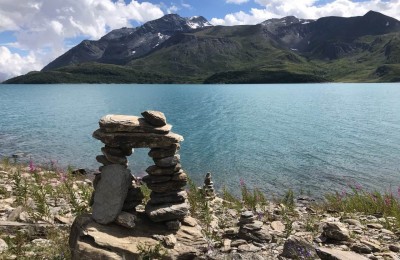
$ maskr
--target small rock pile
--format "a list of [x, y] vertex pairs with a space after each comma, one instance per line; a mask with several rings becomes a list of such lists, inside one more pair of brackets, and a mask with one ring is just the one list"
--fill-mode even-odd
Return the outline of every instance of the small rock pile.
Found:
[[243, 239], [253, 241], [260, 243], [265, 243], [271, 241], [271, 236], [268, 229], [263, 225], [263, 222], [257, 220], [252, 211], [244, 211], [246, 212], [242, 212], [238, 223], [239, 227], [239, 231], [238, 236]]
[[211, 173], [209, 171], [206, 175], [204, 182], [203, 189], [204, 195], [205, 195], [207, 199], [214, 199], [216, 195], [215, 196], [214, 184], [211, 177]]
[[101, 173], [97, 178], [93, 202], [93, 218], [97, 223], [108, 224], [115, 220], [122, 210], [131, 210], [141, 203], [143, 197], [130, 172], [127, 168], [128, 164], [127, 156], [132, 155], [132, 148], [150, 148], [149, 156], [153, 159], [155, 165], [148, 167], [146, 171], [149, 174], [142, 179], [152, 191], [150, 200], [144, 210], [153, 222], [168, 222], [167, 226], [171, 229], [179, 229], [181, 220], [188, 214], [189, 205], [186, 201], [187, 195], [183, 188], [187, 183], [187, 176], [181, 168], [180, 157], [177, 153], [180, 148], [180, 143], [184, 137], [171, 132], [172, 126], [167, 123], [163, 113], [156, 111], [146, 111], [142, 113], [143, 118], [124, 115], [106, 115], [99, 122], [100, 128], [93, 133], [93, 137], [103, 142], [106, 146], [101, 149], [103, 155], [97, 156], [96, 160], [104, 165], [99, 169]]

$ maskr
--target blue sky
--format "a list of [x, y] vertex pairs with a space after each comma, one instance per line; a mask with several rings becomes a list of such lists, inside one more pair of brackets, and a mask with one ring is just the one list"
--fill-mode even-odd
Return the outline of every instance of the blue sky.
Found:
[[400, 0], [238, 0], [105, 0], [26, 0], [22, 1], [8, 0], [0, 0], [0, 82], [5, 79], [35, 70], [39, 70], [51, 61], [84, 39], [98, 39], [112, 29], [124, 27], [134, 27], [151, 20], [159, 18], [168, 13], [177, 13], [182, 16], [187, 17], [201, 15], [205, 17], [214, 25], [221, 25], [256, 24], [271, 18], [277, 18], [292, 15], [302, 18], [316, 19], [325, 16], [342, 16], [346, 17], [362, 15], [371, 10], [377, 11], [396, 18], [400, 20]]

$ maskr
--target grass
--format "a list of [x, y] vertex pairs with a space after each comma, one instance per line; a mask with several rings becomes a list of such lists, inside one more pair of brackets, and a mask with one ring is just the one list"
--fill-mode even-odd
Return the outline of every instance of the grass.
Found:
[[[14, 256], [18, 259], [28, 259], [34, 257], [34, 259], [70, 259], [70, 253], [68, 243], [69, 227], [65, 225], [59, 225], [54, 222], [54, 213], [52, 213], [51, 207], [59, 207], [62, 209], [56, 214], [63, 217], [72, 217], [90, 211], [89, 202], [92, 191], [92, 186], [85, 182], [83, 176], [76, 176], [71, 174], [71, 169], [64, 171], [60, 170], [54, 163], [50, 163], [48, 167], [36, 167], [32, 161], [27, 165], [12, 163], [8, 159], [3, 159], [0, 169], [9, 172], [1, 177], [13, 185], [12, 193], [2, 192], [3, 198], [15, 197], [15, 202], [11, 205], [15, 208], [20, 207], [29, 215], [28, 221], [35, 223], [45, 223], [48, 225], [45, 230], [44, 234], [33, 232], [27, 229], [22, 229], [13, 234], [2, 233], [0, 237], [5, 240], [9, 248], [4, 252], [0, 254], [0, 259], [8, 259]], [[42, 244], [38, 238], [44, 239]]]
[[394, 217], [395, 221], [389, 225], [386, 225], [392, 230], [400, 228], [400, 186], [398, 189], [396, 194], [391, 191], [383, 192], [363, 190], [361, 186], [357, 185], [353, 187], [350, 187], [350, 191], [344, 191], [326, 195], [325, 209], [333, 210], [338, 212], [342, 212], [350, 214], [359, 212], [370, 215], [382, 216], [385, 218]]

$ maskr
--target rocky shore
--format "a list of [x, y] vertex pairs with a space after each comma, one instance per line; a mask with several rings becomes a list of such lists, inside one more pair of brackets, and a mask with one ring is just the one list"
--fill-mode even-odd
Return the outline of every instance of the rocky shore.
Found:
[[[70, 170], [66, 172], [56, 168], [44, 169], [30, 165], [13, 165], [6, 161], [0, 166], [0, 259], [239, 259], [321, 259], [325, 260], [400, 259], [400, 235], [399, 222], [393, 211], [379, 212], [378, 207], [372, 215], [357, 210], [343, 211], [335, 209], [334, 205], [315, 201], [310, 197], [302, 195], [296, 197], [290, 190], [283, 199], [267, 200], [260, 191], [251, 189], [241, 184], [241, 197], [235, 197], [226, 190], [216, 193], [211, 173], [205, 174], [204, 184], [199, 187], [190, 181], [182, 168], [178, 151], [183, 137], [173, 133], [163, 114], [157, 111], [145, 111], [142, 118], [132, 116], [110, 115], [103, 117], [99, 123], [100, 128], [92, 135], [105, 144], [96, 160], [103, 165], [92, 182], [82, 172]], [[147, 169], [149, 175], [140, 180], [130, 173], [127, 156], [133, 153], [132, 148], [149, 148], [154, 164]], [[398, 198], [384, 197], [388, 209], [398, 209]], [[362, 200], [361, 193], [356, 192], [357, 199]], [[376, 195], [375, 200], [383, 198]]]

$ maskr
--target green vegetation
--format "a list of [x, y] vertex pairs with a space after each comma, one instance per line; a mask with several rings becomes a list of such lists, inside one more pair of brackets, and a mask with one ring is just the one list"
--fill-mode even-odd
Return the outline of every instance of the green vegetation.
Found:
[[139, 251], [140, 259], [145, 260], [162, 259], [166, 257], [167, 256], [167, 252], [165, 248], [163, 247], [161, 243], [159, 243], [154, 246], [149, 245], [144, 243], [140, 243], [142, 244], [138, 244], [137, 249]]
[[33, 72], [9, 80], [5, 83], [161, 83], [165, 84], [174, 83], [255, 83], [287, 83], [342, 82], [400, 82], [400, 39], [397, 33], [364, 36], [349, 42], [342, 42], [334, 40], [321, 41], [310, 53], [301, 53], [278, 46], [276, 42], [266, 37], [262, 26], [256, 26], [212, 27], [190, 33], [177, 34], [153, 51], [143, 57], [129, 61], [124, 65], [118, 65], [95, 63], [85, 63], [63, 67], [51, 71], [39, 72]]

